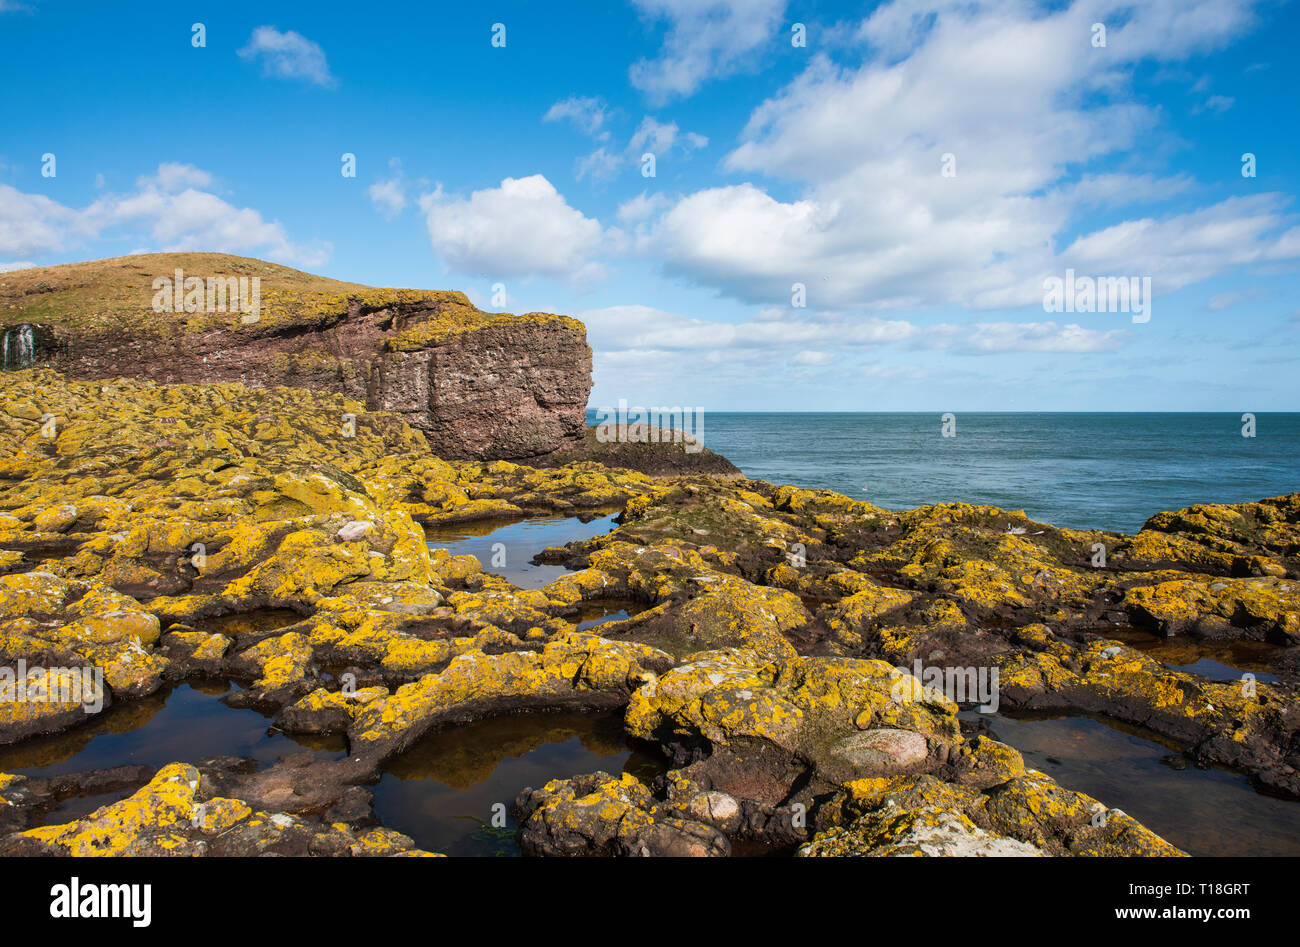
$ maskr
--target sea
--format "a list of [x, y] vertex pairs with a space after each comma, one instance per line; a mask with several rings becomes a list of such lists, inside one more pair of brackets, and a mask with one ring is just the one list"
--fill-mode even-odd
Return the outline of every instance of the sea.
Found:
[[[834, 491], [895, 511], [926, 504], [959, 501], [1024, 511], [1032, 520], [1073, 528], [1135, 533], [1151, 515], [1200, 503], [1239, 503], [1300, 491], [1300, 413], [1116, 413], [952, 412], [950, 418], [940, 413], [787, 413], [707, 412], [703, 414], [704, 446], [728, 458], [750, 478]], [[596, 412], [588, 411], [588, 424], [596, 424]]]

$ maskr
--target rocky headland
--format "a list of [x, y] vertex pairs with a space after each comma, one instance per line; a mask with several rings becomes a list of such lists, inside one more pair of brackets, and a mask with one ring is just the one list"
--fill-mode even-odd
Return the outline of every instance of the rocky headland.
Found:
[[[1274, 793], [1300, 798], [1300, 494], [1154, 515], [1136, 536], [1055, 528], [1014, 511], [950, 502], [896, 513], [833, 493], [745, 479], [729, 471], [642, 471], [563, 456], [542, 467], [440, 448], [455, 426], [421, 427], [427, 407], [395, 410], [343, 384], [290, 384], [286, 376], [196, 376], [168, 384], [152, 371], [127, 371], [134, 349], [94, 370], [79, 329], [32, 312], [30, 323], [53, 326], [50, 365], [0, 373], [0, 663], [102, 669], [102, 713], [136, 705], [168, 684], [211, 677], [239, 682], [228, 704], [262, 710], [282, 732], [345, 740], [347, 754], [289, 753], [268, 764], [228, 755], [52, 776], [0, 775], [0, 854], [423, 854], [409, 837], [378, 824], [368, 785], [432, 730], [505, 714], [584, 710], [621, 713], [628, 738], [662, 757], [666, 770], [652, 779], [594, 771], [519, 789], [512, 810], [526, 855], [726, 855], [755, 847], [808, 855], [1171, 855], [1180, 850], [1127, 814], [1057, 782], [973, 724], [949, 696], [906, 670], [922, 665], [997, 669], [1002, 708], [1087, 713], [1142, 728], [1196, 762], [1234, 768]], [[541, 514], [584, 515], [617, 511], [611, 531], [536, 555], [568, 571], [539, 589], [526, 589], [426, 540], [425, 527]], [[1272, 642], [1278, 652], [1271, 681], [1215, 681], [1165, 664], [1140, 646], [1144, 640]], [[363, 361], [419, 352], [440, 358], [447, 338], [435, 332], [412, 350], [388, 345], [413, 327], [351, 302], [294, 339], [334, 330], [375, 332]], [[95, 718], [81, 704], [0, 702], [0, 744], [22, 745], [51, 733], [75, 734]], [[585, 338], [559, 316], [530, 327], [482, 313], [483, 328], [454, 333], [466, 349], [487, 338], [551, 340], [578, 364], [548, 368], [557, 375], [589, 370]], [[112, 791], [120, 798], [72, 821], [50, 817], [65, 799]], [[636, 603], [625, 618], [579, 632], [583, 610], [602, 603]], [[273, 357], [249, 339], [229, 344], [267, 371]], [[513, 348], [490, 357], [538, 363]]]
[[[462, 292], [375, 288], [332, 280], [254, 259], [207, 253], [147, 254], [0, 274], [0, 320], [4, 325], [5, 367], [52, 367], [76, 379], [135, 377], [167, 383], [240, 383], [254, 387], [284, 385], [343, 394], [372, 410], [390, 411], [424, 433], [431, 448], [442, 457], [532, 459], [582, 447], [591, 372], [591, 354], [582, 324], [568, 317], [542, 313], [515, 314], [479, 311]], [[255, 278], [256, 306], [250, 299]]]

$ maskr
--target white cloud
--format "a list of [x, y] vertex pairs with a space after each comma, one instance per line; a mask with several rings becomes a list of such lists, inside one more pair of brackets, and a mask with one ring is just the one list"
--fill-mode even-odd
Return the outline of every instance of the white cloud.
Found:
[[548, 122], [567, 120], [588, 136], [605, 138], [609, 134], [602, 129], [607, 117], [607, 108], [602, 99], [595, 97], [586, 97], [572, 96], [552, 104], [542, 119]]
[[138, 177], [135, 185], [141, 189], [155, 189], [170, 193], [188, 188], [209, 188], [214, 182], [211, 174], [192, 165], [173, 162], [164, 162], [159, 165], [155, 174]]
[[1158, 220], [1150, 218], [1130, 220], [1080, 237], [1059, 255], [1079, 272], [1151, 276], [1158, 291], [1167, 292], [1219, 274], [1232, 267], [1300, 256], [1300, 244], [1292, 236], [1297, 230], [1276, 233], [1291, 218], [1283, 211], [1284, 197], [1269, 193], [1228, 199], [1202, 209]]
[[829, 364], [828, 352], [866, 351], [894, 345], [921, 350], [943, 350], [961, 354], [981, 355], [1011, 352], [1039, 352], [1099, 353], [1117, 351], [1129, 337], [1125, 330], [1092, 330], [1076, 324], [999, 322], [923, 325], [904, 320], [841, 313], [822, 315], [794, 310], [771, 310], [739, 323], [701, 320], [639, 304], [588, 310], [577, 315], [588, 327], [588, 339], [596, 350], [603, 353], [628, 352], [692, 353], [699, 358], [716, 351], [738, 358], [799, 350], [793, 360], [800, 364]]
[[280, 262], [312, 266], [327, 261], [331, 249], [325, 242], [304, 246], [291, 242], [282, 223], [265, 220], [257, 210], [237, 207], [199, 186], [211, 186], [213, 176], [191, 165], [164, 162], [152, 174], [139, 177], [136, 190], [126, 194], [105, 194], [82, 209], [73, 209], [40, 195], [24, 194], [11, 187], [0, 185], [0, 254], [31, 257], [62, 252], [91, 240], [113, 236], [112, 231], [123, 229], [137, 240], [146, 233], [157, 250], [199, 250], [254, 255]]
[[[1115, 208], [1163, 200], [1195, 188], [1188, 176], [1162, 177], [1142, 169], [1089, 174], [1088, 162], [1141, 150], [1160, 118], [1129, 91], [1135, 64], [1145, 58], [1172, 61], [1225, 44], [1252, 22], [1251, 7], [1222, 0], [1079, 1], [1045, 10], [1012, 0], [895, 0], [880, 7], [863, 23], [859, 38], [879, 54], [861, 66], [843, 67], [819, 54], [801, 75], [754, 111], [725, 168], [793, 182], [793, 197], [781, 200], [752, 182], [688, 193], [637, 234], [639, 249], [663, 262], [667, 271], [753, 304], [789, 299], [793, 282], [806, 284], [810, 308], [890, 309], [945, 305], [993, 308], [1041, 303], [1043, 278], [1071, 267], [1116, 275], [1152, 275], [1158, 294], [1242, 263], [1300, 257], [1300, 231], [1290, 232], [1277, 195], [1226, 201], [1190, 214], [1133, 221], [1074, 238], [1068, 236], [1089, 207]], [[1093, 48], [1087, 40], [1094, 21], [1112, 23], [1105, 49]], [[954, 157], [956, 176], [941, 174], [945, 154]]]
[[658, 155], [667, 154], [676, 144], [685, 154], [708, 145], [708, 138], [693, 132], [681, 134], [678, 125], [674, 122], [662, 123], [650, 116], [645, 116], [629, 142], [628, 150], [634, 153], [640, 153], [644, 148]]
[[376, 209], [388, 219], [394, 219], [405, 207], [407, 202], [402, 181], [398, 177], [387, 180], [376, 182], [369, 187], [368, 192], [372, 202]]
[[493, 278], [540, 276], [572, 280], [584, 280], [598, 277], [601, 268], [590, 260], [607, 238], [598, 221], [571, 207], [544, 176], [538, 174], [523, 178], [505, 178], [499, 187], [474, 191], [468, 199], [445, 196], [440, 189], [421, 198], [433, 250], [449, 268], [463, 273]]
[[[542, 118], [548, 122], [567, 120], [601, 145], [575, 161], [575, 177], [579, 180], [605, 181], [613, 179], [629, 162], [611, 142], [612, 133], [607, 126], [609, 114], [603, 100], [593, 97], [570, 96], [553, 104]], [[629, 155], [638, 156], [647, 148], [661, 157], [675, 147], [685, 154], [708, 145], [708, 137], [692, 132], [682, 133], [676, 122], [660, 122], [647, 114], [632, 135], [625, 150]]]
[[34, 268], [37, 264], [23, 261], [15, 262], [0, 262], [0, 273], [5, 272], [11, 272], [24, 269]]
[[1185, 173], [1167, 177], [1152, 174], [1104, 173], [1100, 174], [1084, 174], [1075, 182], [1062, 188], [1061, 193], [1071, 204], [1083, 207], [1101, 207], [1110, 208], [1138, 204], [1160, 202], [1195, 189], [1195, 181]]
[[994, 354], [1006, 352], [1049, 353], [1053, 352], [1082, 353], [1112, 352], [1120, 348], [1129, 335], [1125, 330], [1102, 330], [1088, 329], [1075, 324], [1059, 325], [1051, 321], [1038, 323], [996, 322], [938, 326], [923, 332], [932, 334], [917, 341], [917, 348], [953, 349], [959, 354]]
[[399, 159], [394, 158], [388, 163], [394, 173], [392, 177], [372, 183], [368, 190], [368, 194], [375, 209], [390, 221], [400, 214], [407, 204], [406, 187]]
[[578, 159], [575, 163], [575, 176], [579, 181], [588, 176], [594, 181], [601, 181], [610, 180], [616, 176], [619, 169], [626, 163], [622, 157], [601, 146], [594, 151]]
[[329, 259], [329, 244], [301, 246], [291, 242], [283, 225], [277, 221], [267, 221], [254, 209], [236, 207], [213, 194], [192, 189], [173, 194], [157, 191], [146, 191], [120, 199], [108, 199], [101, 208], [92, 205], [90, 217], [102, 219], [105, 225], [133, 224], [145, 227], [155, 240], [157, 249], [164, 251], [213, 251], [258, 256], [277, 261], [316, 267]]
[[656, 104], [692, 94], [707, 80], [732, 74], [756, 61], [756, 49], [774, 38], [785, 10], [785, 0], [715, 0], [706, 4], [695, 0], [634, 0], [644, 17], [653, 22], [666, 20], [669, 26], [657, 59], [637, 61], [629, 70], [630, 81]]
[[651, 194], [644, 192], [619, 204], [617, 211], [618, 219], [622, 222], [630, 224], [646, 220], [657, 213], [669, 203], [669, 199], [664, 195], [658, 192]]
[[63, 250], [84, 228], [77, 212], [42, 195], [23, 193], [8, 185], [0, 185], [0, 253], [13, 256], [32, 257]]
[[337, 84], [335, 79], [330, 73], [324, 52], [320, 45], [291, 30], [282, 33], [272, 26], [258, 26], [252, 33], [248, 44], [237, 52], [241, 58], [261, 61], [264, 75], [304, 81], [324, 87], [331, 87]]

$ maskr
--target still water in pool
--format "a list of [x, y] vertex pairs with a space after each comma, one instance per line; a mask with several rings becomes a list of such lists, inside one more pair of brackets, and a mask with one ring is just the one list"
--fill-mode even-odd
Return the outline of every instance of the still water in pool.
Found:
[[549, 547], [560, 546], [607, 533], [614, 528], [614, 513], [583, 522], [577, 517], [532, 517], [506, 522], [494, 520], [425, 528], [426, 539], [430, 548], [445, 548], [454, 555], [475, 555], [486, 571], [502, 576], [520, 588], [539, 589], [570, 571], [559, 565], [536, 565], [531, 562], [534, 555]]
[[1240, 680], [1244, 674], [1250, 673], [1258, 683], [1272, 683], [1278, 679], [1269, 670], [1273, 661], [1282, 655], [1284, 647], [1267, 642], [1228, 638], [1218, 639], [1204, 639], [1181, 636], [1175, 637], [1159, 637], [1134, 628], [1107, 632], [1107, 636], [1122, 641], [1174, 669], [1200, 675], [1208, 679], [1217, 681]]
[[375, 810], [385, 825], [411, 836], [421, 848], [450, 855], [518, 855], [514, 821], [507, 818], [505, 826], [493, 826], [493, 816], [508, 811], [518, 793], [527, 787], [540, 788], [549, 780], [602, 771], [616, 775], [628, 771], [647, 782], [666, 768], [655, 752], [632, 746], [624, 734], [621, 714], [562, 714], [514, 715], [432, 733], [390, 764], [375, 790]]
[[[116, 704], [81, 726], [65, 732], [28, 740], [14, 746], [0, 747], [0, 772], [37, 777], [45, 777], [129, 765], [145, 765], [155, 770], [173, 762], [194, 763], [211, 756], [230, 755], [252, 758], [265, 764], [289, 753], [311, 750], [322, 758], [341, 759], [346, 749], [342, 737], [290, 736], [270, 728], [270, 719], [254, 710], [229, 708], [218, 699], [232, 691], [231, 683], [224, 680], [195, 681], [168, 687], [143, 698]], [[129, 789], [69, 799], [43, 819], [48, 824], [67, 822], [89, 814], [99, 807], [130, 795]]]
[[[991, 735], [1021, 751], [1028, 766], [1046, 773], [1066, 788], [1087, 793], [1108, 806], [1121, 809], [1164, 838], [1192, 855], [1300, 856], [1300, 803], [1256, 792], [1244, 775], [1218, 768], [1200, 769], [1174, 747], [1163, 745], [1147, 733], [1113, 722], [1083, 717], [1030, 716], [994, 714], [991, 721]], [[962, 716], [975, 720], [979, 715], [969, 711]]]

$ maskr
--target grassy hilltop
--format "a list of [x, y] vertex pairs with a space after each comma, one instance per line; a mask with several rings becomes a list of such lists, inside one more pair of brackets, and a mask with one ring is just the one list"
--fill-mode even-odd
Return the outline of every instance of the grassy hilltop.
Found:
[[[422, 347], [447, 335], [496, 323], [561, 319], [583, 328], [576, 320], [544, 313], [513, 314], [485, 312], [472, 305], [463, 292], [372, 287], [365, 284], [339, 281], [257, 259], [224, 254], [195, 252], [143, 254], [0, 273], [0, 327], [29, 322], [52, 326], [73, 337], [88, 338], [110, 335], [169, 337], [180, 334], [225, 329], [254, 336], [288, 329], [330, 324], [344, 317], [354, 297], [369, 311], [402, 304], [437, 311], [437, 319], [427, 319], [388, 343], [392, 350]], [[188, 277], [259, 277], [261, 316], [253, 325], [242, 323], [239, 312], [154, 312], [154, 280], [159, 277], [172, 278], [178, 268]]]

